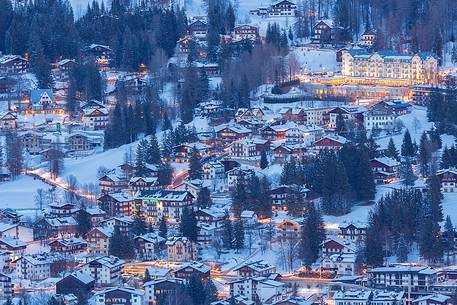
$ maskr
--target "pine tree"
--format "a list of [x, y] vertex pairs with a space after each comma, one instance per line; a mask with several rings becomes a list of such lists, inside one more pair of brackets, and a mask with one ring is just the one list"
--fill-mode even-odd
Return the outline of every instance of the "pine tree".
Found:
[[143, 282], [145, 283], [152, 280], [152, 279], [149, 272], [148, 268], [147, 267], [144, 273], [144, 275]]
[[335, 125], [336, 125], [335, 129], [336, 133], [341, 134], [342, 134], [346, 133], [347, 129], [346, 127], [346, 123], [341, 113], [339, 113], [336, 118], [336, 122]]
[[222, 240], [224, 248], [229, 249], [231, 249], [233, 244], [233, 228], [228, 211], [226, 211], [225, 214], [224, 218], [222, 236]]
[[164, 216], [160, 219], [159, 230], [159, 236], [166, 239], [168, 234], [168, 231], [167, 222]]
[[402, 183], [408, 186], [413, 186], [415, 181], [417, 180], [417, 177], [415, 176], [413, 171], [411, 162], [408, 159], [401, 163], [400, 168], [400, 178], [402, 179]]
[[269, 163], [268, 162], [267, 155], [265, 150], [264, 149], [261, 153], [260, 164], [260, 168], [263, 169], [267, 168]]
[[148, 145], [148, 144], [147, 140], [143, 139], [144, 140], [141, 140], [137, 147], [136, 151], [135, 168], [135, 176], [140, 177], [144, 177], [146, 173], [146, 169], [145, 162], [146, 157], [145, 155], [147, 151]]
[[214, 284], [213, 280], [209, 279], [206, 283], [204, 287], [206, 297], [205, 298], [205, 305], [208, 305], [218, 300], [218, 292], [216, 287]]
[[201, 159], [198, 152], [195, 146], [192, 150], [191, 155], [189, 162], [189, 178], [192, 179], [201, 179], [202, 177], [202, 170]]
[[301, 216], [304, 210], [305, 204], [305, 196], [303, 192], [302, 191], [301, 187], [297, 186], [298, 187], [292, 187], [289, 191], [286, 198], [286, 204], [288, 212], [288, 214], [294, 217], [298, 217]]
[[234, 242], [233, 247], [238, 250], [242, 249], [244, 248], [245, 236], [244, 227], [242, 221], [236, 221], [233, 229], [234, 233]]
[[133, 244], [132, 240], [122, 235], [120, 231], [118, 226], [115, 226], [113, 233], [110, 239], [109, 248], [109, 254], [117, 257], [123, 259], [130, 259], [134, 258], [135, 253]]
[[192, 301], [192, 305], [203, 305], [205, 304], [206, 294], [203, 283], [200, 277], [196, 275], [192, 275], [187, 286], [187, 291]]
[[430, 169], [429, 164], [431, 160], [431, 156], [432, 150], [431, 143], [428, 138], [426, 133], [424, 132], [422, 135], [420, 140], [419, 151], [418, 159], [421, 173], [424, 177], [428, 175]]
[[406, 130], [406, 131], [403, 138], [403, 142], [401, 148], [401, 153], [402, 157], [409, 158], [413, 158], [415, 155], [415, 150], [412, 141], [409, 131], [410, 130]]
[[325, 231], [322, 216], [319, 210], [315, 208], [314, 204], [310, 203], [308, 208], [303, 225], [302, 234], [302, 239], [300, 255], [303, 263], [309, 269], [313, 263], [317, 260], [319, 256], [320, 244], [324, 241], [325, 237]]
[[398, 262], [406, 262], [408, 258], [409, 248], [407, 243], [403, 234], [402, 234], [398, 240], [397, 243], [396, 255], [397, 255]]
[[208, 188], [207, 187], [203, 187], [200, 191], [197, 197], [196, 203], [197, 207], [201, 209], [210, 207], [212, 205], [212, 201], [210, 192]]
[[398, 161], [399, 159], [399, 154], [397, 149], [394, 143], [392, 138], [390, 138], [385, 156], [396, 160]]
[[181, 234], [186, 237], [190, 240], [194, 242], [197, 242], [198, 232], [197, 222], [194, 211], [190, 209], [185, 209], [182, 214], [181, 218], [180, 229]]
[[21, 174], [23, 169], [23, 151], [22, 142], [19, 138], [16, 132], [12, 131], [8, 131], [6, 134], [6, 165], [10, 172], [12, 177], [15, 178]]
[[235, 216], [235, 217], [239, 217], [244, 208], [247, 198], [246, 184], [245, 182], [244, 175], [241, 175], [237, 178], [235, 186], [231, 193], [232, 201], [232, 209]]
[[441, 192], [441, 184], [439, 179], [436, 175], [429, 177], [428, 184], [430, 195], [430, 216], [434, 221], [438, 223], [442, 221], [444, 216], [443, 214], [441, 202], [443, 196]]
[[150, 137], [149, 143], [148, 143], [145, 155], [145, 162], [149, 164], [160, 164], [161, 162], [161, 157], [160, 148], [155, 134], [152, 134]]
[[167, 112], [165, 112], [163, 119], [162, 131], [169, 130], [173, 129], [172, 128], [172, 125]]
[[167, 186], [171, 184], [173, 179], [173, 169], [169, 163], [164, 163], [160, 165], [159, 164], [157, 175], [158, 180], [159, 184], [163, 186]]
[[81, 236], [85, 236], [86, 233], [92, 228], [92, 224], [88, 214], [85, 210], [79, 210], [76, 217], [77, 223], [77, 230], [80, 235]]
[[140, 215], [135, 215], [134, 220], [131, 231], [134, 236], [139, 236], [144, 234], [147, 233], [147, 228], [146, 224], [142, 218], [141, 219]]

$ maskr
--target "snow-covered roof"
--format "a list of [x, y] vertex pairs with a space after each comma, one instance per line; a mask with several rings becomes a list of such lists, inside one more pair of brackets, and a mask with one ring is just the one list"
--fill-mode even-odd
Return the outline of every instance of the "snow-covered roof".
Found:
[[335, 300], [342, 300], [346, 299], [351, 300], [369, 300], [372, 293], [371, 290], [346, 290], [344, 291], [339, 291], [335, 292], [334, 297]]
[[158, 233], [154, 232], [150, 232], [139, 236], [136, 236], [135, 239], [141, 238], [150, 243], [157, 244], [162, 242], [165, 241], [165, 238], [161, 237]]
[[18, 55], [2, 55], [4, 56], [0, 56], [0, 64], [5, 64], [11, 61], [18, 59], [25, 61], [27, 61], [28, 60]]
[[260, 261], [248, 262], [234, 269], [234, 271], [236, 271], [242, 268], [247, 267], [248, 267], [258, 272], [266, 271], [274, 269], [274, 266], [273, 266], [262, 260], [258, 260]]
[[115, 291], [121, 291], [126, 293], [133, 294], [139, 296], [143, 296], [144, 292], [145, 291], [140, 290], [130, 287], [110, 287], [112, 288], [107, 288], [96, 292], [94, 295], [95, 296], [103, 295], [104, 294]]
[[70, 238], [64, 238], [56, 240], [50, 243], [55, 243], [53, 242], [59, 243], [65, 246], [72, 246], [81, 245], [85, 245], [88, 243], [84, 240], [79, 238], [74, 237]]
[[45, 218], [45, 220], [49, 225], [53, 227], [69, 226], [76, 226], [77, 224], [77, 222], [73, 217], [69, 216], [67, 217], [49, 218]]
[[165, 190], [148, 191], [144, 190], [142, 191], [138, 191], [135, 196], [136, 199], [150, 200], [171, 201], [184, 201], [189, 195], [192, 196], [188, 191]]
[[166, 245], [169, 246], [173, 245], [178, 241], [180, 241], [185, 244], [189, 242], [191, 242], [187, 237], [179, 236], [175, 236], [173, 237], [169, 237], [166, 242]]
[[374, 158], [373, 160], [383, 164], [389, 167], [394, 167], [399, 165], [399, 162], [398, 162], [394, 159], [387, 157], [377, 157], [379, 158]]
[[423, 301], [432, 301], [440, 303], [444, 303], [448, 301], [450, 298], [450, 297], [445, 295], [439, 294], [432, 294], [434, 295], [429, 295], [421, 297], [412, 301], [415, 303]]
[[14, 228], [17, 227], [17, 224], [5, 223], [0, 223], [0, 232], [4, 232]]
[[159, 284], [165, 282], [176, 283], [180, 284], [184, 283], [184, 281], [183, 279], [175, 278], [161, 278], [157, 279], [145, 282], [143, 286], [145, 287], [154, 285]]
[[397, 273], [395, 272], [403, 273], [401, 272], [410, 273], [433, 274], [439, 273], [438, 272], [438, 271], [430, 267], [420, 266], [398, 265], [397, 266], [387, 267], [382, 267], [374, 268], [369, 271], [369, 273]]
[[18, 239], [10, 237], [1, 237], [0, 239], [0, 243], [2, 243], [12, 248], [23, 248], [27, 247], [27, 244], [24, 242]]
[[191, 268], [196, 270], [202, 273], [207, 273], [210, 271], [210, 267], [202, 263], [198, 262], [190, 262], [192, 263], [188, 263], [179, 268], [174, 271], [176, 272], [187, 268]]
[[76, 271], [76, 272], [70, 274], [66, 277], [72, 277], [77, 279], [81, 282], [85, 284], [89, 284], [94, 281], [95, 281], [94, 278], [93, 278], [88, 274], [80, 271]]
[[121, 266], [125, 263], [125, 261], [114, 256], [105, 256], [101, 257], [98, 257], [93, 259], [88, 262], [88, 264], [94, 261], [96, 261], [101, 264], [109, 268], [111, 268]]

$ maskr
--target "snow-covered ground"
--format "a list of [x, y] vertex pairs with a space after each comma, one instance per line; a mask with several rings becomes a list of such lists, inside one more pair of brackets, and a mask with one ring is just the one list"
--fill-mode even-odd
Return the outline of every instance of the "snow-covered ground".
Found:
[[336, 51], [331, 49], [323, 49], [307, 47], [297, 47], [292, 50], [291, 54], [293, 54], [302, 68], [302, 72], [306, 73], [327, 72], [335, 72], [341, 70], [336, 60]]
[[35, 209], [37, 208], [35, 204], [35, 198], [36, 190], [40, 188], [45, 190], [49, 189], [49, 185], [48, 185], [41, 181], [28, 176], [22, 176], [17, 179], [13, 181], [0, 183], [0, 208], [9, 208], [21, 210], [34, 213]]

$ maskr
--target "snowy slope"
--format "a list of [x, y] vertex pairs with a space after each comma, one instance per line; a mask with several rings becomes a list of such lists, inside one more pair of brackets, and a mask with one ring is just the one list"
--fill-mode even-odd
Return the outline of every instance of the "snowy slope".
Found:
[[21, 176], [16, 180], [9, 182], [0, 183], [0, 208], [25, 209], [36, 209], [34, 197], [37, 189], [41, 188], [46, 190], [49, 189], [49, 185], [46, 184], [41, 181], [28, 176]]

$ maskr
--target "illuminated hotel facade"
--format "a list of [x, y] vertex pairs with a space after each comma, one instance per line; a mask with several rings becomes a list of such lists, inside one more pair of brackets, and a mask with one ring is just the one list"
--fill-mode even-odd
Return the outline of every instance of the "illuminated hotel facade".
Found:
[[421, 52], [414, 54], [407, 54], [395, 53], [392, 51], [384, 51], [372, 52], [362, 49], [350, 49], [342, 51], [342, 75], [349, 78], [380, 79], [389, 79], [393, 81], [407, 81], [413, 84], [432, 84], [437, 82], [438, 70], [438, 59], [432, 52]]

